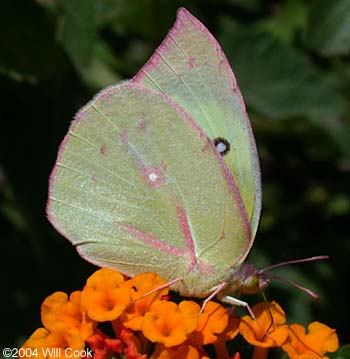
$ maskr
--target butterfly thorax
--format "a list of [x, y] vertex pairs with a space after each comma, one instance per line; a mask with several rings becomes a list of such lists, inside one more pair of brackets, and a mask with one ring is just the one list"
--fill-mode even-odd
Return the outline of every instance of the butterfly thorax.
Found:
[[[238, 267], [227, 269], [223, 273], [217, 272], [209, 273], [205, 273], [199, 268], [195, 268], [186, 272], [181, 276], [182, 280], [173, 285], [172, 284], [172, 289], [178, 292], [183, 296], [192, 296], [205, 298], [209, 296], [218, 288], [222, 286], [223, 288], [220, 292], [220, 294], [244, 293], [251, 294], [258, 292], [267, 286], [269, 282], [264, 278], [259, 275], [259, 270], [255, 268], [255, 266], [247, 262]], [[168, 281], [176, 279], [175, 276], [164, 273], [164, 275]], [[174, 273], [178, 273], [178, 271], [174, 271]]]

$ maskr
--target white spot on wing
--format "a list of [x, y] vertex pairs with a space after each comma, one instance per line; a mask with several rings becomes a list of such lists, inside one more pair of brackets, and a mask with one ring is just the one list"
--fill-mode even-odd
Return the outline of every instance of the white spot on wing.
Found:
[[155, 173], [153, 172], [149, 174], [149, 180], [153, 182], [156, 182], [158, 178], [158, 175]]
[[219, 142], [216, 146], [217, 149], [219, 153], [222, 153], [226, 151], [227, 147], [227, 145], [223, 142]]

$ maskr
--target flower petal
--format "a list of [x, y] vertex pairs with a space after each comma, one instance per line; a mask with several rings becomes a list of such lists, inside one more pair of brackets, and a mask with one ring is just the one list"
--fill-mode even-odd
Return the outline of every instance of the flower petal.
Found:
[[27, 358], [44, 359], [50, 357], [65, 358], [65, 349], [69, 348], [73, 350], [82, 350], [85, 346], [85, 342], [81, 337], [79, 331], [75, 328], [68, 328], [64, 325], [60, 327], [58, 326], [51, 332], [44, 328], [38, 328], [23, 345], [22, 348], [30, 348], [30, 351], [25, 350], [23, 351], [26, 355], [31, 354], [30, 356], [23, 356], [23, 358]]
[[131, 297], [129, 289], [120, 285], [124, 280], [123, 276], [115, 270], [104, 268], [95, 272], [87, 281], [86, 285], [83, 290], [81, 299], [83, 308], [87, 311], [87, 313], [90, 318], [99, 322], [110, 321], [116, 319], [122, 314], [129, 304], [131, 300]]
[[167, 347], [175, 346], [183, 343], [187, 338], [189, 334], [195, 330], [197, 323], [200, 309], [199, 305], [191, 301], [183, 301], [178, 305], [172, 302], [162, 301], [152, 307], [152, 310], [145, 315], [142, 327], [142, 331], [146, 338], [154, 342], [162, 343]]
[[[239, 331], [239, 325], [240, 319], [238, 316], [231, 314], [228, 319], [228, 324], [226, 328], [222, 333], [218, 335], [217, 341], [214, 344], [216, 355], [219, 358], [229, 358], [229, 355], [227, 350], [226, 343], [227, 342], [233, 339], [238, 335]], [[238, 356], [239, 358], [239, 353], [236, 353]]]
[[307, 343], [309, 347], [317, 348], [318, 353], [322, 355], [327, 352], [335, 352], [339, 347], [339, 343], [337, 335], [336, 330], [331, 328], [324, 324], [319, 322], [313, 322], [308, 325], [308, 331], [309, 333], [307, 339]]
[[289, 326], [289, 339], [282, 347], [284, 351], [288, 354], [291, 359], [297, 359], [316, 358], [314, 359], [327, 358], [323, 355], [327, 352], [333, 352], [337, 350], [339, 346], [338, 338], [335, 330], [322, 323], [314, 322], [308, 325], [309, 332], [307, 334], [304, 327], [298, 324], [293, 324]]
[[93, 334], [96, 324], [91, 319], [87, 317], [81, 306], [81, 291], [75, 291], [68, 297], [67, 293], [59, 292], [55, 292], [44, 300], [41, 307], [41, 319], [44, 326], [51, 331], [55, 331], [55, 327], [64, 325], [68, 328], [74, 328], [79, 329], [82, 339], [86, 339]]
[[252, 310], [256, 318], [255, 320], [248, 315], [243, 317], [240, 322], [239, 329], [241, 334], [248, 343], [264, 348], [280, 346], [285, 342], [288, 336], [288, 329], [286, 324], [285, 326], [285, 314], [281, 307], [275, 302], [268, 303], [263, 302], [253, 306]]
[[228, 324], [228, 314], [226, 309], [220, 304], [215, 302], [209, 301], [206, 305], [203, 312], [199, 316], [197, 327], [190, 337], [190, 343], [196, 346], [206, 345], [214, 343], [217, 339], [217, 335], [224, 331]]
[[146, 312], [148, 312], [152, 304], [156, 301], [160, 301], [163, 295], [167, 295], [170, 288], [164, 288], [146, 296], [144, 298], [138, 299], [151, 291], [160, 287], [166, 283], [164, 280], [155, 273], [143, 273], [145, 274], [138, 275], [122, 284], [124, 286], [129, 288], [133, 302], [128, 306], [121, 319], [125, 327], [129, 328], [136, 331], [141, 330], [143, 319]]
[[179, 345], [179, 346], [172, 348], [165, 348], [162, 350], [157, 354], [156, 353], [155, 359], [203, 359], [206, 357], [200, 357], [198, 350], [194, 347], [189, 345]]

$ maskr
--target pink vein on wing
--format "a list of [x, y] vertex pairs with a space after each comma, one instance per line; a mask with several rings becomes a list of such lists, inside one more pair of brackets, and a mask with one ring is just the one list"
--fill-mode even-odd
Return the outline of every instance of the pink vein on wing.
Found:
[[194, 240], [192, 234], [192, 233], [185, 208], [181, 205], [177, 203], [176, 208], [177, 218], [184, 236], [184, 237], [190, 258], [190, 266], [189, 270], [193, 270], [197, 264], [198, 262], [195, 250]]
[[136, 227], [126, 224], [119, 224], [119, 226], [135, 237], [139, 239], [143, 242], [149, 245], [154, 248], [158, 249], [164, 252], [178, 257], [182, 257], [186, 255], [186, 253], [183, 249], [169, 245], [157, 237], [151, 234], [138, 229]]

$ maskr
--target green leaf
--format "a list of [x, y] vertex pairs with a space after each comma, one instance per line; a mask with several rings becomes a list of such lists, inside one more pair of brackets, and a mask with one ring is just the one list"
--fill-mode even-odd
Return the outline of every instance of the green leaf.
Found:
[[221, 42], [230, 60], [247, 104], [264, 116], [274, 119], [281, 119], [296, 116], [302, 116], [322, 119], [339, 117], [345, 105], [341, 96], [330, 83], [324, 74], [317, 69], [303, 52], [285, 44], [281, 43], [269, 35], [262, 33], [252, 26], [249, 28], [227, 19], [223, 24], [223, 34]]
[[[122, 0], [105, 0], [100, 2], [106, 6], [100, 6], [100, 21], [108, 23], [112, 31], [119, 35], [132, 34], [136, 34], [145, 38], [154, 38], [158, 33], [160, 24], [166, 17], [163, 11], [162, 14], [162, 19], [156, 18], [157, 13], [153, 11], [152, 4], [153, 0], [140, 0], [136, 1]], [[174, 10], [171, 16], [174, 17]]]
[[304, 2], [297, 0], [290, 0], [280, 7], [274, 15], [266, 20], [264, 19], [261, 23], [261, 28], [283, 42], [287, 43], [291, 43], [294, 38], [296, 33], [301, 29], [305, 27], [307, 19], [307, 8]]
[[96, 53], [99, 45], [98, 32], [98, 8], [99, 2], [92, 0], [78, 0], [72, 1], [68, 0], [64, 0], [60, 3], [62, 15], [59, 15], [58, 20], [57, 35], [59, 39], [79, 74], [86, 83], [95, 88], [112, 83], [105, 80], [107, 76], [114, 80], [112, 73], [104, 63], [100, 61]]
[[332, 359], [350, 359], [350, 349], [349, 344], [347, 344], [340, 347], [337, 352], [333, 353], [328, 353], [327, 355]]
[[59, 19], [58, 33], [58, 37], [77, 68], [80, 66], [86, 66], [91, 61], [97, 38], [97, 23], [96, 6], [97, 2], [93, 0], [77, 0], [73, 1], [67, 0], [63, 0], [61, 3], [63, 14]]
[[332, 0], [334, 1], [323, 0], [313, 1], [313, 5], [310, 9], [310, 20], [305, 40], [309, 47], [317, 51], [324, 56], [345, 55], [350, 55], [350, 0]]

